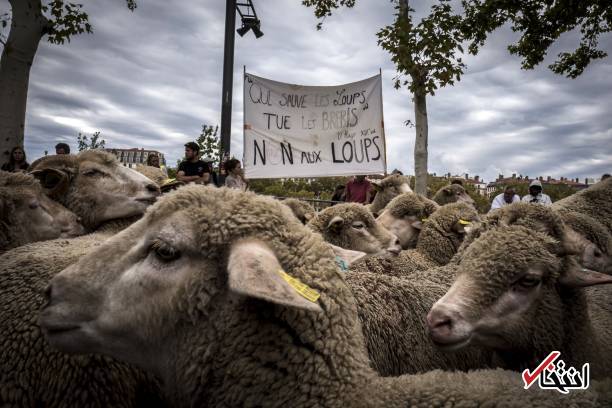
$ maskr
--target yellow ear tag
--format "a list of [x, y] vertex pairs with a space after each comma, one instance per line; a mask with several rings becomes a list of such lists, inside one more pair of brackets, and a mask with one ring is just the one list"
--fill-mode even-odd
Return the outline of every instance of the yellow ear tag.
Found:
[[300, 280], [289, 275], [283, 270], [278, 270], [279, 275], [304, 298], [314, 303], [320, 298], [320, 294], [316, 291], [300, 281]]
[[427, 221], [428, 218], [422, 218], [421, 222], [422, 221], [423, 222]]
[[463, 225], [468, 225], [472, 223], [470, 221], [466, 221], [466, 220], [461, 219], [460, 218], [459, 223]]

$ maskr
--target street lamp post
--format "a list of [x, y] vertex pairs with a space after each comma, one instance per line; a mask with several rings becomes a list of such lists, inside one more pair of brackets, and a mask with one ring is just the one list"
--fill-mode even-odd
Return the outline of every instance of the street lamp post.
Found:
[[224, 47], [223, 78], [221, 120], [221, 142], [222, 150], [225, 155], [229, 155], [231, 146], [231, 125], [233, 78], [234, 52], [235, 35], [234, 31], [235, 27], [236, 11], [241, 15], [242, 26], [236, 30], [241, 37], [252, 29], [257, 39], [263, 35], [260, 29], [260, 23], [251, 0], [245, 0], [239, 4], [234, 0], [226, 0], [225, 42]]

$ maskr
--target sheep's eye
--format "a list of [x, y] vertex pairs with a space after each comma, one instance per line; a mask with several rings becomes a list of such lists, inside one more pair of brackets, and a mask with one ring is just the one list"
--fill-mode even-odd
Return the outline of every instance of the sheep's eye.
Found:
[[541, 281], [542, 280], [538, 277], [532, 276], [526, 276], [522, 278], [518, 281], [519, 285], [524, 288], [531, 288], [537, 286]]
[[97, 176], [103, 176], [106, 174], [101, 171], [97, 169], [89, 169], [85, 171], [84, 170], [83, 175], [90, 177]]
[[595, 249], [593, 254], [594, 254], [595, 257], [600, 257], [602, 256], [602, 252], [598, 249]]
[[39, 203], [36, 201], [31, 201], [29, 204], [29, 208], [32, 209], [37, 209], [39, 207]]
[[158, 258], [164, 262], [170, 262], [175, 260], [179, 258], [181, 254], [180, 251], [172, 247], [166, 243], [160, 240], [156, 240], [151, 246], [151, 250], [153, 250]]
[[352, 224], [352, 227], [356, 229], [361, 229], [365, 228], [365, 224], [362, 222], [356, 222]]

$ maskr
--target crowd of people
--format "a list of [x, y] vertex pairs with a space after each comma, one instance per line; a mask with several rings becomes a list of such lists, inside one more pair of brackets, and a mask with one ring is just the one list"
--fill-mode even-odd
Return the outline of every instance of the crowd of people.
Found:
[[[242, 169], [240, 160], [233, 158], [227, 159], [220, 167], [220, 175], [216, 173], [212, 164], [214, 159], [200, 156], [200, 146], [194, 142], [189, 142], [184, 145], [185, 149], [185, 158], [178, 166], [176, 178], [179, 182], [228, 187], [244, 191], [248, 190], [249, 184]], [[350, 202], [366, 204], [371, 203], [375, 195], [371, 182], [363, 175], [358, 175], [350, 178], [345, 185], [337, 185], [331, 198], [331, 202]], [[529, 184], [529, 193], [520, 198], [513, 186], [507, 186], [504, 191], [493, 199], [490, 211], [521, 201], [552, 206], [552, 201], [549, 195], [543, 193], [542, 181], [536, 179]], [[9, 161], [1, 166], [1, 170], [10, 172], [27, 171], [29, 164], [26, 159], [25, 149], [18, 146], [11, 149]], [[166, 167], [161, 165], [159, 156], [151, 153], [147, 158], [146, 165], [159, 168], [167, 178], [168, 174]], [[55, 147], [56, 155], [70, 154], [70, 146], [65, 143], [58, 143]], [[403, 174], [398, 170], [394, 170], [391, 174]], [[608, 178], [611, 174], [603, 174], [602, 179]], [[462, 184], [460, 180], [453, 180], [452, 183]]]

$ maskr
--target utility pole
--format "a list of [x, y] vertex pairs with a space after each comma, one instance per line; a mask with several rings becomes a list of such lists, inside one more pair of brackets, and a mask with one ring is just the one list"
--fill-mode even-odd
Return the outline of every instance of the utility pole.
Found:
[[226, 0], [226, 10], [225, 33], [224, 51], [223, 72], [222, 97], [221, 120], [221, 140], [222, 150], [224, 155], [229, 155], [231, 142], [231, 125], [232, 103], [233, 81], [234, 49], [235, 34], [236, 0]]

